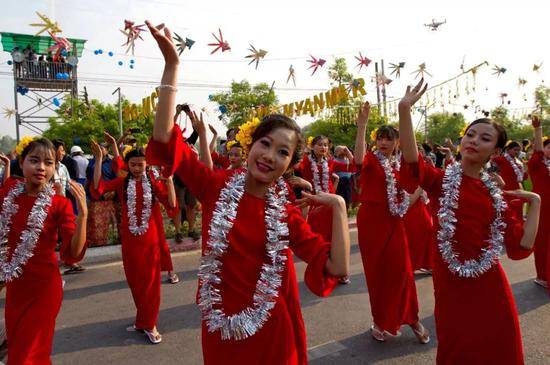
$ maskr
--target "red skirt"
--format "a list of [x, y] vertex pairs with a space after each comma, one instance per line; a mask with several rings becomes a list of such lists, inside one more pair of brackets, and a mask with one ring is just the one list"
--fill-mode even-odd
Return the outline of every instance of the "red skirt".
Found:
[[390, 215], [387, 204], [381, 203], [368, 202], [362, 204], [359, 210], [357, 218], [359, 244], [369, 295], [373, 320], [378, 327], [395, 335], [402, 324], [414, 325], [418, 321], [418, 305], [415, 284], [403, 221]]
[[433, 228], [432, 217], [427, 205], [420, 200], [418, 200], [414, 205], [410, 207], [403, 219], [407, 235], [410, 257], [413, 271], [421, 269], [431, 269], [433, 264], [432, 250], [430, 246], [432, 240]]
[[310, 226], [312, 231], [321, 234], [326, 242], [332, 242], [332, 208], [327, 206], [315, 206], [310, 208], [310, 210], [308, 214], [307, 221]]

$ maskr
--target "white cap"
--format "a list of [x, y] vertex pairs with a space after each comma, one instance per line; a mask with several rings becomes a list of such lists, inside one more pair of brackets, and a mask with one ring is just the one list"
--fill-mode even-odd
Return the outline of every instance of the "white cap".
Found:
[[74, 145], [76, 146], [72, 146], [70, 152], [72, 154], [79, 153], [83, 153], [83, 151], [80, 146]]

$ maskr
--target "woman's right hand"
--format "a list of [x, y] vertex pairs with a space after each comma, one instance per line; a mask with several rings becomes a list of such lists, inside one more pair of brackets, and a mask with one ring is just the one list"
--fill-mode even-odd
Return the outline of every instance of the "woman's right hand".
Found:
[[104, 135], [106, 142], [107, 142], [112, 145], [117, 143], [116, 139], [106, 131], [104, 131]]
[[[172, 37], [171, 31], [163, 24], [161, 24], [155, 27], [150, 22], [146, 20], [145, 23], [148, 27], [152, 35], [157, 42], [160, 49], [163, 55], [166, 65], [179, 65], [179, 59], [177, 51], [174, 43]], [[163, 33], [160, 31], [163, 30]]]
[[541, 122], [539, 116], [535, 114], [532, 114], [531, 117], [532, 125], [534, 129], [539, 128], [541, 126]]
[[8, 166], [10, 164], [10, 160], [5, 154], [1, 153], [0, 154], [0, 160], [4, 165]]
[[361, 106], [356, 122], [357, 127], [364, 127], [367, 125], [370, 112], [370, 104], [368, 101], [364, 101], [366, 102]]
[[423, 77], [415, 87], [411, 89], [411, 87], [407, 85], [406, 93], [402, 98], [399, 103], [399, 107], [408, 108], [412, 107], [422, 96], [426, 92], [428, 85], [424, 83]]
[[206, 127], [205, 123], [203, 119], [203, 115], [201, 112], [199, 116], [197, 116], [196, 112], [193, 111], [193, 112], [188, 115], [190, 117], [193, 129], [200, 135], [205, 135], [206, 133]]
[[215, 128], [210, 124], [208, 124], [209, 129], [214, 136], [217, 136], [218, 134]]
[[96, 161], [101, 161], [103, 156], [103, 154], [101, 148], [97, 142], [93, 140], [91, 142], [91, 147], [93, 156], [95, 157]]

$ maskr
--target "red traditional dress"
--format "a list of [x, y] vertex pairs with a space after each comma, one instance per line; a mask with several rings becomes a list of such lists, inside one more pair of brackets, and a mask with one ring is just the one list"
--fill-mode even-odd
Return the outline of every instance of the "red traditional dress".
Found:
[[[504, 181], [505, 185], [501, 190], [510, 190], [523, 189], [523, 181], [528, 178], [527, 172], [523, 171], [523, 166], [519, 160], [510, 157], [511, 162], [504, 156], [499, 156], [494, 158], [493, 157], [493, 162], [498, 166], [500, 175]], [[507, 201], [512, 211], [520, 217], [523, 217], [523, 200], [515, 198], [507, 198]]]
[[[436, 244], [440, 221], [436, 221], [432, 243], [434, 251], [434, 263], [433, 272], [435, 303], [435, 319], [438, 342], [437, 365], [454, 365], [458, 364], [479, 365], [493, 364], [506, 365], [516, 365], [523, 364], [523, 351], [517, 311], [510, 285], [500, 263], [495, 264], [486, 272], [475, 278], [463, 278], [450, 271]], [[492, 198], [484, 184], [480, 180], [463, 175], [455, 215], [457, 220], [453, 246], [462, 262], [469, 259], [478, 259], [489, 237], [490, 226], [495, 218], [495, 211]], [[431, 201], [439, 209], [444, 171], [428, 165], [420, 158], [418, 164], [410, 164], [402, 170], [401, 179], [410, 192], [418, 185], [438, 198]], [[506, 224], [504, 244], [508, 255], [512, 260], [526, 258], [531, 251], [521, 249], [519, 243], [523, 234], [523, 221], [508, 208], [505, 212], [504, 220]]]
[[[426, 269], [431, 269], [433, 257], [432, 252], [431, 243], [433, 231], [433, 224], [431, 211], [429, 203], [424, 200], [422, 195], [409, 209], [403, 219], [407, 236], [409, 251], [413, 270]], [[427, 195], [423, 195], [425, 196], [427, 201]]]
[[[335, 194], [335, 189], [332, 180], [333, 173], [340, 172], [353, 172], [356, 167], [352, 164], [348, 164], [336, 161], [332, 158], [326, 159], [326, 173], [323, 168], [323, 161], [317, 162], [317, 175], [320, 189], [324, 192]], [[326, 241], [330, 242], [332, 239], [332, 212], [330, 207], [322, 206], [310, 207], [307, 220], [313, 231], [321, 234]], [[310, 155], [305, 155], [297, 169], [300, 173], [301, 177], [311, 183], [315, 192], [317, 192], [312, 164], [312, 160]]]
[[[32, 256], [22, 268], [22, 275], [7, 283], [5, 311], [6, 331], [8, 342], [8, 356], [10, 365], [46, 365], [51, 364], [50, 358], [56, 318], [60, 309], [62, 300], [62, 283], [55, 251], [59, 235], [61, 238], [60, 257], [62, 261], [71, 264], [79, 262], [84, 256], [85, 248], [78, 257], [72, 257], [70, 251], [70, 245], [75, 228], [75, 218], [71, 203], [67, 198], [60, 195], [54, 195]], [[27, 228], [27, 220], [31, 210], [37, 198], [23, 193], [16, 198], [15, 202], [19, 207], [17, 211], [12, 217], [11, 228], [8, 237], [8, 260], [10, 260], [15, 249], [21, 242], [21, 232]], [[9, 180], [0, 190], [0, 205], [14, 186], [17, 180]]]
[[[92, 193], [100, 196], [104, 193], [110, 191], [116, 191], [122, 209], [120, 230], [122, 255], [125, 274], [137, 309], [136, 319], [134, 324], [136, 328], [151, 330], [156, 326], [160, 304], [161, 271], [163, 262], [162, 248], [166, 243], [162, 215], [160, 210], [159, 201], [164, 205], [170, 217], [177, 213], [177, 207], [171, 208], [168, 204], [168, 193], [163, 183], [157, 180], [153, 176], [149, 176], [153, 194], [151, 211], [146, 232], [140, 235], [135, 235], [130, 231], [129, 226], [127, 195], [127, 178], [122, 177], [109, 181], [100, 180], [98, 189], [91, 188]], [[142, 224], [141, 220], [144, 202], [143, 195], [143, 187], [141, 181], [136, 181], [136, 198], [135, 209], [138, 226]]]
[[[361, 205], [357, 216], [358, 238], [363, 265], [366, 278], [372, 313], [374, 323], [381, 329], [396, 334], [401, 325], [405, 324], [412, 325], [418, 322], [418, 306], [416, 289], [405, 230], [403, 220], [398, 216], [393, 216], [389, 209], [385, 175], [384, 170], [377, 158], [372, 152], [368, 152], [365, 156], [361, 169]], [[394, 175], [399, 182], [399, 171], [393, 169]]]
[[534, 253], [537, 278], [550, 282], [550, 270], [546, 269], [550, 266], [550, 186], [550, 160], [545, 158], [543, 152], [535, 151], [528, 162], [528, 167], [533, 185], [533, 191], [540, 195], [541, 199], [541, 210], [538, 231], [535, 242], [535, 249]]
[[212, 151], [211, 155], [212, 161], [215, 167], [221, 169], [227, 169], [230, 167], [230, 163], [229, 158], [225, 155], [221, 155], [217, 152], [216, 151]]
[[[330, 244], [324, 241], [320, 235], [312, 232], [297, 208], [289, 204], [286, 207], [290, 246], [283, 252], [287, 259], [275, 305], [266, 323], [252, 336], [242, 340], [222, 340], [219, 331], [209, 332], [203, 318], [202, 327], [202, 337], [203, 355], [205, 364], [264, 364], [268, 365], [307, 364], [307, 350], [305, 329], [300, 308], [298, 290], [292, 252], [308, 263], [305, 275], [305, 282], [312, 292], [320, 296], [327, 296], [337, 284], [337, 279], [326, 273], [325, 267], [330, 251]], [[265, 200], [244, 192], [238, 206], [235, 221], [227, 236], [228, 246], [227, 252], [221, 257], [222, 264], [220, 290], [224, 312], [228, 315], [236, 314], [248, 307], [252, 306], [253, 298], [260, 272], [267, 259], [266, 251]], [[175, 172], [202, 204], [203, 212], [202, 248], [203, 253], [209, 237], [208, 229], [220, 192], [229, 178], [239, 170], [226, 170], [212, 171], [198, 161], [196, 156], [184, 142], [178, 127], [175, 126], [169, 144], [162, 144], [151, 140], [148, 145], [147, 153], [149, 162], [157, 164], [165, 163], [169, 165], [165, 172], [170, 173]]]

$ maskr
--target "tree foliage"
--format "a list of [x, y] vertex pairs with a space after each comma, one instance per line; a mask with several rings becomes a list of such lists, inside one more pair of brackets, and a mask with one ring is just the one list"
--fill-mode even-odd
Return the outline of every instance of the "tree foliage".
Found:
[[442, 144], [445, 140], [447, 138], [454, 140], [459, 137], [460, 132], [464, 128], [466, 124], [464, 116], [460, 113], [437, 112], [428, 115], [428, 125], [427, 138], [430, 143], [435, 143]]
[[15, 139], [8, 135], [3, 135], [5, 136], [0, 137], [0, 152], [7, 154], [8, 153], [14, 150], [16, 145], [16, 139]]
[[[50, 139], [62, 139], [68, 146], [75, 145], [80, 145], [86, 153], [90, 153], [90, 140], [103, 141], [103, 132], [106, 131], [116, 138], [120, 135], [118, 116], [118, 106], [111, 104], [105, 104], [93, 99], [89, 105], [79, 100], [75, 100], [75, 109], [72, 115], [70, 114], [71, 102], [70, 100], [61, 105], [56, 111], [57, 117], [49, 118], [49, 128], [44, 132], [44, 136]], [[123, 129], [132, 128], [140, 128], [141, 132], [133, 135], [137, 139], [140, 144], [146, 144], [148, 136], [152, 135], [153, 116], [148, 116], [141, 119], [127, 122], [123, 122]], [[129, 104], [128, 100], [123, 100], [123, 106]]]
[[245, 79], [239, 82], [233, 81], [231, 84], [231, 89], [228, 91], [217, 93], [210, 96], [210, 100], [216, 102], [221, 106], [224, 106], [227, 110], [225, 114], [229, 119], [224, 123], [229, 127], [236, 127], [246, 122], [253, 108], [263, 105], [266, 107], [278, 105], [278, 100], [276, 94], [267, 83], [260, 83], [253, 86]]

